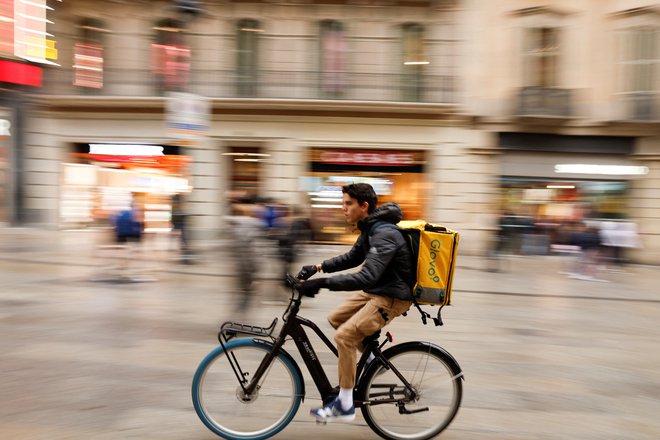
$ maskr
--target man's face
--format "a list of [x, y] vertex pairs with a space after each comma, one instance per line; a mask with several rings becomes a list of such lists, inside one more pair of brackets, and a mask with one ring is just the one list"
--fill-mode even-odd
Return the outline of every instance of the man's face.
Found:
[[351, 198], [348, 194], [344, 193], [343, 196], [343, 210], [347, 223], [354, 224], [368, 216], [369, 203], [365, 202], [361, 205], [360, 205], [357, 199]]

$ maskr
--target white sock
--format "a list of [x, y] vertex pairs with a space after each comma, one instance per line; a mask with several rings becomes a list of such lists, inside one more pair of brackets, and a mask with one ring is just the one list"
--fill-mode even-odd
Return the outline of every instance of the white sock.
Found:
[[352, 405], [353, 407], [353, 389], [351, 388], [340, 388], [340, 389], [338, 397], [340, 401], [342, 409], [344, 410], [348, 410]]

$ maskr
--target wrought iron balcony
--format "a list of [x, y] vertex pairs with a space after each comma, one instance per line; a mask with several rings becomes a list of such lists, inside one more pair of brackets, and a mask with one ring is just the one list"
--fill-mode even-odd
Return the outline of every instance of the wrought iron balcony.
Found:
[[571, 90], [551, 87], [524, 87], [519, 91], [518, 98], [518, 105], [516, 111], [516, 115], [521, 116], [546, 117], [572, 117], [572, 97]]
[[74, 74], [72, 70], [51, 68], [44, 74], [44, 86], [36, 93], [47, 95], [63, 95], [120, 97], [161, 97], [168, 91], [184, 91], [214, 98], [236, 98], [333, 100], [415, 102], [451, 104], [456, 103], [455, 80], [453, 76], [425, 75], [422, 83], [411, 84], [402, 74], [359, 73], [323, 74], [313, 71], [259, 71], [256, 76], [245, 77], [228, 70], [202, 70], [185, 72], [183, 77], [165, 77], [146, 70], [107, 69], [103, 72], [102, 87], [96, 88], [73, 86]]
[[660, 119], [660, 116], [658, 110], [658, 94], [653, 92], [635, 92], [626, 94], [626, 104], [627, 109], [626, 114], [628, 120], [637, 121], [656, 121]]

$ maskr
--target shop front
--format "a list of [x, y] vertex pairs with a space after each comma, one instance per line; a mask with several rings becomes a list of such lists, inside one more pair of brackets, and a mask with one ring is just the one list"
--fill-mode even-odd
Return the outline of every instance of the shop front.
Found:
[[595, 226], [604, 221], [624, 220], [630, 217], [630, 208], [627, 203], [632, 180], [643, 177], [648, 172], [647, 168], [623, 156], [572, 154], [507, 152], [502, 159], [501, 175], [499, 179], [500, 197], [499, 201], [500, 225], [513, 240], [518, 239], [518, 250], [524, 253], [543, 254], [548, 252], [551, 244], [563, 242], [562, 233], [568, 231], [573, 225], [585, 222]]
[[428, 189], [425, 177], [426, 152], [416, 150], [404, 150], [311, 148], [309, 154], [310, 172], [302, 179], [310, 209], [313, 231], [313, 241], [350, 243], [354, 240], [356, 232], [351, 225], [346, 225], [342, 210], [342, 186], [349, 184], [362, 182], [372, 184], [378, 196], [379, 203], [396, 202], [401, 206], [405, 219], [424, 218]]
[[97, 225], [108, 225], [113, 217], [119, 212], [134, 205], [144, 216], [145, 232], [169, 231], [171, 226], [172, 199], [175, 194], [184, 194], [190, 191], [188, 171], [189, 158], [181, 154], [179, 146], [161, 145], [101, 143], [90, 144], [72, 145], [67, 162], [63, 164], [63, 176], [60, 203], [60, 227], [65, 228], [82, 228]]

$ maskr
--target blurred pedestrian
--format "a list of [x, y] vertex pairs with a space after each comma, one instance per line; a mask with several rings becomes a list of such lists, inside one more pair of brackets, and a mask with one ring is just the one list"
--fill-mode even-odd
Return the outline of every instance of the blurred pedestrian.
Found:
[[251, 297], [254, 293], [255, 276], [258, 271], [256, 241], [263, 235], [263, 222], [256, 217], [256, 208], [254, 204], [242, 203], [232, 203], [230, 207], [230, 215], [225, 217], [226, 225], [228, 229], [229, 247], [234, 265], [234, 276], [239, 297], [237, 312], [245, 312], [249, 306]]
[[284, 215], [278, 218], [274, 225], [277, 231], [276, 234], [279, 252], [282, 262], [283, 268], [280, 276], [280, 280], [285, 287], [289, 287], [286, 281], [286, 274], [293, 272], [292, 264], [294, 263], [299, 251], [299, 243], [310, 240], [311, 236], [311, 227], [309, 219], [304, 216], [302, 211], [299, 207], [295, 206], [290, 208], [286, 206], [283, 210]]
[[618, 228], [621, 232], [618, 244], [617, 261], [620, 265], [626, 265], [629, 261], [629, 256], [625, 254], [631, 249], [637, 248], [641, 248], [641, 241], [638, 234], [636, 223], [629, 221], [619, 222]]
[[600, 260], [601, 244], [599, 229], [581, 222], [573, 235], [572, 240], [572, 244], [578, 246], [581, 250], [575, 270], [569, 277], [582, 280], [595, 281], [601, 281], [603, 282], [607, 281], [596, 277], [596, 269]]
[[615, 266], [620, 268], [629, 262], [626, 254], [627, 250], [640, 247], [640, 241], [637, 231], [637, 227], [634, 222], [626, 221], [607, 221], [602, 223], [601, 230], [601, 238], [609, 261]]
[[187, 216], [185, 208], [185, 202], [183, 194], [176, 194], [172, 197], [171, 204], [172, 210], [171, 219], [172, 231], [178, 238], [180, 261], [185, 264], [189, 264], [192, 262], [188, 238], [187, 220]]
[[494, 272], [499, 272], [502, 268], [502, 258], [506, 252], [511, 252], [513, 247], [512, 241], [514, 236], [515, 224], [515, 218], [509, 211], [502, 213], [498, 216], [497, 230], [492, 240], [493, 241], [490, 252], [489, 265], [488, 270]]
[[122, 246], [119, 267], [119, 278], [123, 280], [137, 280], [135, 274], [129, 272], [130, 268], [134, 265], [134, 261], [138, 259], [138, 254], [144, 231], [144, 214], [134, 194], [132, 196], [130, 206], [117, 214], [113, 221], [114, 226], [115, 240], [118, 245]]

